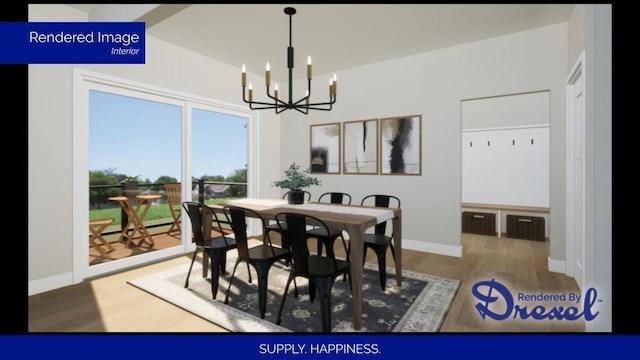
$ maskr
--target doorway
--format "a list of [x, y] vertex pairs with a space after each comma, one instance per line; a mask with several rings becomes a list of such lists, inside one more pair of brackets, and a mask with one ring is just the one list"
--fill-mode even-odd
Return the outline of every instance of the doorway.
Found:
[[583, 51], [579, 57], [570, 74], [567, 81], [567, 151], [566, 209], [567, 225], [566, 229], [567, 249], [567, 275], [574, 277], [581, 290], [585, 290], [585, 220], [586, 212], [584, 200], [585, 196], [585, 161], [584, 157], [585, 147], [585, 117], [584, 70], [585, 52]]

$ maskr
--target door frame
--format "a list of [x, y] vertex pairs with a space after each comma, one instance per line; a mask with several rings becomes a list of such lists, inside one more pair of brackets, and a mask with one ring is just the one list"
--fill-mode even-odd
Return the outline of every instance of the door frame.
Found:
[[[585, 257], [586, 238], [585, 233], [586, 228], [585, 183], [586, 174], [585, 163], [585, 133], [586, 121], [585, 52], [582, 51], [568, 76], [566, 84], [566, 156], [566, 193], [565, 197], [566, 205], [566, 274], [580, 280], [576, 281], [581, 290], [585, 289], [586, 280]], [[575, 168], [574, 143], [576, 125], [581, 125], [582, 129], [581, 149], [582, 155], [582, 170], [578, 172]], [[574, 101], [577, 81], [581, 85], [582, 99], [582, 114], [579, 120], [581, 124], [575, 124]], [[581, 274], [575, 274], [574, 265], [575, 261], [580, 261], [582, 268]], [[578, 241], [582, 243], [580, 258], [576, 258], [575, 249]], [[574, 201], [575, 197], [581, 197], [581, 207], [576, 210]], [[577, 225], [582, 229], [580, 238], [577, 240], [574, 230]], [[576, 190], [574, 185], [577, 180], [581, 182], [581, 191]]]
[[[73, 201], [73, 264], [71, 280], [72, 284], [80, 283], [85, 279], [107, 274], [173, 257], [193, 251], [194, 247], [190, 240], [190, 226], [184, 215], [182, 221], [183, 228], [181, 245], [100, 264], [89, 266], [89, 248], [87, 240], [89, 235], [88, 223], [89, 219], [89, 199], [88, 195], [89, 181], [88, 175], [89, 171], [89, 90], [104, 87], [114, 87], [124, 91], [129, 91], [169, 99], [169, 102], [182, 104], [185, 113], [182, 120], [181, 169], [182, 178], [190, 181], [183, 181], [183, 198], [191, 199], [190, 179], [191, 169], [191, 153], [187, 145], [191, 140], [191, 116], [187, 112], [192, 103], [207, 105], [223, 113], [247, 118], [248, 128], [248, 151], [247, 168], [248, 174], [255, 174], [257, 170], [257, 151], [253, 143], [257, 137], [257, 118], [255, 113], [234, 105], [190, 94], [78, 68], [73, 68]], [[247, 193], [254, 196], [258, 186], [254, 176], [247, 178]]]

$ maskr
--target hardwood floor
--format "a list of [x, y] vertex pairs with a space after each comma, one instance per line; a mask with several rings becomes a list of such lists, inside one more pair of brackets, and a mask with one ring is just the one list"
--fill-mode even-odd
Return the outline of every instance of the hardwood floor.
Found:
[[[478, 281], [495, 279], [505, 285], [514, 296], [519, 292], [527, 294], [547, 294], [580, 293], [573, 278], [547, 271], [548, 242], [544, 242], [468, 234], [462, 234], [463, 256], [459, 258], [407, 250], [403, 250], [403, 269], [461, 280], [462, 284], [441, 329], [442, 332], [584, 332], [585, 326], [584, 321], [517, 319], [498, 320], [482, 319], [475, 307], [479, 301], [471, 293], [472, 286]], [[153, 296], [126, 283], [127, 280], [180, 265], [189, 266], [191, 253], [179, 257], [43, 293], [30, 296], [28, 303], [28, 332], [226, 332], [226, 330]], [[544, 305], [549, 308], [557, 303], [550, 303], [531, 301], [529, 307]], [[374, 263], [373, 255], [370, 251], [367, 261]], [[393, 265], [393, 259], [389, 256], [389, 265]], [[564, 306], [576, 305], [567, 302]]]

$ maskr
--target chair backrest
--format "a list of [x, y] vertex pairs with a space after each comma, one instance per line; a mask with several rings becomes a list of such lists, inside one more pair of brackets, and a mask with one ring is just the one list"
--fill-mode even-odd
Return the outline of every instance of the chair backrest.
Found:
[[[279, 225], [286, 224], [287, 228], [286, 232], [283, 232], [287, 238], [287, 243], [289, 244], [293, 265], [293, 270], [298, 273], [309, 274], [309, 261], [310, 253], [307, 241], [308, 240], [307, 231], [308, 226], [320, 227], [325, 229], [328, 234], [330, 229], [325, 222], [316, 217], [299, 213], [283, 212], [276, 214], [276, 220]], [[333, 260], [334, 270], [337, 269], [337, 263], [335, 257], [328, 257]], [[347, 249], [345, 242], [343, 238], [343, 246]], [[321, 254], [312, 256], [322, 256]]]
[[265, 238], [267, 244], [271, 247], [272, 255], [275, 256], [275, 251], [273, 250], [271, 241], [265, 227], [267, 222], [254, 210], [238, 206], [232, 206], [228, 205], [223, 208], [223, 210], [229, 220], [230, 220], [237, 246], [238, 254], [239, 258], [249, 259], [249, 249], [246, 218], [249, 217], [258, 219], [260, 223], [262, 234]]
[[[395, 196], [391, 195], [379, 194], [372, 194], [364, 197], [361, 202], [361, 206], [370, 206], [400, 209], [401, 203], [399, 198]], [[388, 220], [375, 226], [375, 233], [381, 235], [385, 234]]]
[[[306, 202], [311, 200], [311, 194], [310, 192], [305, 190], [301, 190], [304, 194]], [[286, 199], [291, 191], [287, 191], [283, 196], [282, 199]]]
[[170, 184], [164, 184], [165, 195], [169, 204], [172, 208], [177, 205], [178, 207], [182, 203], [181, 198], [181, 183], [172, 183]]
[[224, 215], [224, 213], [220, 214], [208, 206], [198, 202], [186, 201], [182, 202], [182, 206], [188, 214], [190, 221], [193, 235], [192, 240], [197, 246], [206, 247], [205, 240], [204, 225], [203, 220], [206, 215], [210, 215], [212, 220], [211, 229], [219, 232], [227, 245], [229, 244], [224, 229], [228, 229], [231, 225], [229, 220]]
[[351, 198], [350, 194], [345, 193], [341, 192], [327, 192], [323, 194], [318, 198], [318, 202], [326, 202], [327, 200], [331, 203], [336, 204], [341, 204], [350, 205], [351, 203], [352, 198]]

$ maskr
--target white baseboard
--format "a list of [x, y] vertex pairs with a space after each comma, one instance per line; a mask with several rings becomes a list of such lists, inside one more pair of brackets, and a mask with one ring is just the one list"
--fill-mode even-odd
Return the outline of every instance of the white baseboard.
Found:
[[412, 250], [423, 252], [433, 253], [441, 255], [457, 257], [462, 257], [462, 245], [447, 245], [407, 239], [402, 238], [402, 248]]
[[551, 272], [566, 274], [566, 264], [564, 260], [556, 260], [549, 257], [548, 258], [548, 270]]
[[29, 281], [28, 286], [28, 296], [29, 296], [44, 292], [71, 285], [73, 280], [71, 272], [60, 274], [37, 280]]

